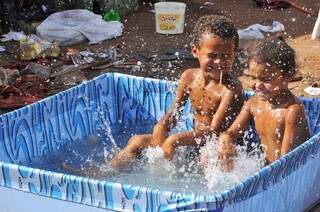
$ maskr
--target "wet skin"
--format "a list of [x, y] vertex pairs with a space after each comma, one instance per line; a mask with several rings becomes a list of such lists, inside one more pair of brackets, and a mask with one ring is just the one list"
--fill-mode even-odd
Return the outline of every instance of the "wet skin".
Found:
[[[176, 92], [176, 96], [172, 105], [168, 111], [155, 126], [153, 130], [153, 134], [145, 135], [138, 135], [131, 138], [126, 146], [111, 162], [114, 168], [123, 168], [129, 160], [140, 155], [141, 150], [149, 146], [155, 147], [157, 146], [162, 147], [166, 158], [170, 159], [173, 157], [175, 150], [178, 146], [193, 145], [198, 145], [195, 139], [200, 137], [201, 145], [204, 141], [203, 137], [207, 134], [218, 133], [227, 129], [238, 115], [243, 103], [243, 97], [241, 84], [238, 80], [232, 77], [233, 73], [230, 71], [233, 65], [235, 56], [235, 43], [234, 39], [225, 40], [217, 36], [210, 34], [204, 34], [200, 41], [200, 48], [192, 46], [192, 54], [199, 60], [200, 68], [185, 70], [181, 77]], [[194, 111], [194, 131], [179, 133], [172, 135], [168, 137], [168, 133], [175, 125], [181, 114], [184, 105], [189, 97]]]
[[239, 115], [229, 129], [220, 135], [219, 140], [219, 155], [222, 160], [221, 164], [224, 170], [228, 171], [233, 168], [233, 161], [232, 159], [235, 155], [234, 145], [236, 140], [245, 129], [250, 119], [254, 119], [255, 126], [260, 139], [262, 147], [266, 154], [266, 159], [267, 163], [271, 163], [287, 153], [305, 141], [310, 137], [310, 133], [306, 116], [302, 103], [292, 94], [288, 88], [289, 79], [284, 76], [280, 71], [275, 68], [269, 67], [264, 64], [260, 64], [253, 61], [249, 65], [250, 70], [250, 74], [255, 80], [253, 87], [256, 95], [248, 100], [243, 107]]

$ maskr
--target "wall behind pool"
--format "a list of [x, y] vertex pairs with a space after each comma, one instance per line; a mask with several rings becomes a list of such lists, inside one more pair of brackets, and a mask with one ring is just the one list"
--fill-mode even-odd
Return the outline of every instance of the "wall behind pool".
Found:
[[[32, 105], [2, 116], [0, 116], [0, 154], [3, 161], [18, 164], [27, 165], [35, 157], [45, 155], [53, 151], [61, 150], [69, 142], [93, 133], [101, 123], [101, 116], [112, 123], [120, 119], [132, 122], [139, 120], [148, 120], [155, 121], [159, 119], [169, 107], [174, 95], [175, 84], [162, 81], [133, 77], [118, 74], [102, 75], [93, 80]], [[263, 169], [260, 173], [250, 177], [245, 181], [221, 195], [204, 197], [191, 195], [182, 195], [174, 193], [160, 193], [155, 190], [129, 186], [123, 187], [118, 184], [107, 184], [113, 194], [107, 198], [108, 194], [107, 189], [101, 192], [101, 187], [86, 190], [90, 195], [84, 193], [83, 182], [96, 186], [98, 185], [89, 183], [83, 178], [76, 178], [65, 175], [56, 175], [49, 172], [35, 170], [28, 168], [23, 168], [6, 164], [1, 165], [1, 185], [73, 202], [117, 209], [123, 208], [122, 200], [131, 202], [126, 206], [129, 211], [136, 203], [142, 207], [150, 207], [148, 196], [154, 197], [156, 202], [152, 207], [157, 208], [163, 206], [171, 208], [184, 208], [207, 207], [214, 209], [230, 206], [238, 207], [244, 200], [248, 200], [248, 204], [243, 208], [247, 208], [255, 204], [249, 204], [251, 200], [272, 191], [273, 186], [288, 185], [296, 187], [301, 194], [314, 195], [315, 192], [303, 193], [303, 188], [312, 188], [313, 183], [320, 175], [315, 168], [308, 171], [310, 178], [306, 186], [293, 186], [299, 184], [294, 181], [285, 181], [290, 176], [294, 176], [296, 170], [305, 169], [304, 165], [318, 161], [319, 144], [318, 137], [313, 139], [276, 163]], [[309, 116], [313, 121], [310, 126], [314, 132], [319, 131], [320, 115], [319, 117], [320, 105], [319, 101], [304, 100]], [[184, 120], [185, 128], [191, 128], [192, 122], [188, 115], [190, 111], [190, 104], [184, 112]], [[135, 198], [126, 195], [128, 192], [132, 194], [141, 194]], [[293, 205], [289, 198], [295, 193], [289, 192], [287, 201]], [[310, 197], [309, 202], [315, 199]], [[96, 111], [102, 111], [101, 115]], [[95, 201], [99, 195], [99, 201]], [[308, 201], [303, 201], [306, 205]]]

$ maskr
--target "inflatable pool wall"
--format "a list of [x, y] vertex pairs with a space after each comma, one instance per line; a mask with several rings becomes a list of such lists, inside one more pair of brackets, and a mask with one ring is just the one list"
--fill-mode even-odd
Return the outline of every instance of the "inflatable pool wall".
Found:
[[[106, 74], [36, 103], [0, 116], [0, 158], [0, 211], [80, 211], [103, 211], [107, 210], [124, 211], [193, 211], [198, 210], [247, 212], [252, 211], [303, 211], [320, 199], [320, 127], [320, 101], [315, 99], [302, 99], [309, 118], [313, 137], [285, 156], [221, 194], [213, 195], [199, 195], [191, 193], [180, 193], [169, 191], [164, 191], [159, 188], [149, 188], [103, 181], [44, 170], [32, 168], [32, 161], [36, 158], [43, 157], [55, 151], [63, 151], [65, 146], [71, 142], [94, 133], [99, 127], [101, 117], [111, 123], [115, 123], [120, 120], [124, 122], [149, 121], [157, 121], [165, 113], [173, 99], [176, 83], [119, 74]], [[186, 129], [191, 129], [192, 121], [188, 115], [190, 111], [189, 103], [183, 116], [183, 121]]]

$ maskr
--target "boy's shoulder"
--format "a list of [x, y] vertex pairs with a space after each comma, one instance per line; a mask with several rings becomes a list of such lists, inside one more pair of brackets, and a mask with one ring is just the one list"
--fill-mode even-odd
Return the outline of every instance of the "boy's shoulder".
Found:
[[305, 108], [304, 110], [304, 105], [299, 101], [297, 101], [293, 103], [289, 105], [288, 104], [287, 110], [289, 114], [295, 113], [299, 113], [304, 112]]
[[[299, 113], [304, 111], [304, 106], [300, 100], [298, 98], [294, 97], [295, 98], [290, 99], [285, 103], [278, 106], [274, 106], [273, 105], [274, 109], [279, 109], [281, 108], [290, 113], [294, 113], [299, 112]], [[247, 100], [245, 104], [248, 107], [252, 106], [256, 107], [260, 107], [258, 106], [262, 104], [258, 104], [261, 103], [263, 104], [261, 105], [270, 104], [267, 100], [259, 98], [257, 95], [254, 95]]]
[[186, 69], [182, 74], [180, 78], [180, 82], [188, 83], [188, 84], [194, 81], [194, 80], [199, 73], [199, 69], [197, 68], [189, 68], [191, 69]]
[[258, 98], [255, 94], [254, 96], [252, 96], [245, 101], [245, 105], [248, 109], [249, 108], [252, 106], [258, 107], [259, 106], [258, 102], [260, 101], [259, 96]]

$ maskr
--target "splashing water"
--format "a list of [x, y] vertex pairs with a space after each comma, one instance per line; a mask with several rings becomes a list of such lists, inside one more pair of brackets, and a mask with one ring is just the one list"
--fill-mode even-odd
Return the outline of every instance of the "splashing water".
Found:
[[[237, 155], [234, 161], [234, 169], [229, 172], [225, 172], [221, 171], [218, 162], [218, 153], [217, 155], [218, 147], [218, 142], [217, 138], [213, 138], [202, 148], [202, 152], [211, 152], [208, 156], [208, 166], [204, 170], [204, 175], [207, 182], [207, 189], [212, 190], [222, 191], [244, 179], [248, 176], [258, 171], [263, 167], [264, 163], [264, 155], [254, 143], [251, 144], [250, 148], [254, 148], [251, 152], [247, 153], [247, 146], [249, 142], [245, 140], [243, 141], [244, 145], [237, 145], [236, 148]], [[244, 133], [247, 134], [248, 130]]]
[[105, 142], [103, 143], [107, 145], [107, 139], [111, 142], [112, 146], [113, 149], [118, 152], [120, 149], [115, 141], [114, 137], [113, 137], [110, 125], [108, 121], [103, 117], [104, 115], [103, 111], [100, 109], [97, 110], [98, 116], [98, 121], [100, 128], [99, 126], [98, 133], [97, 137], [105, 138], [103, 141]]
[[[135, 163], [130, 172], [118, 172], [112, 169], [110, 162], [117, 149], [122, 148], [132, 135], [151, 133], [153, 125], [149, 123], [119, 124], [116, 125], [105, 125], [101, 128], [104, 133], [99, 130], [100, 134], [90, 136], [85, 139], [76, 141], [70, 144], [65, 150], [53, 153], [52, 154], [33, 162], [33, 167], [44, 168], [48, 170], [72, 174], [115, 182], [178, 192], [192, 192], [200, 194], [215, 194], [229, 188], [247, 176], [259, 170], [262, 166], [262, 158], [256, 145], [248, 155], [246, 145], [237, 147], [237, 151], [238, 155], [235, 164], [235, 169], [229, 173], [221, 172], [217, 165], [217, 139], [213, 136], [207, 138], [207, 143], [199, 152], [210, 151], [208, 167], [203, 170], [199, 170], [198, 161], [198, 150], [192, 147], [179, 147], [172, 161], [164, 159], [161, 147], [153, 148], [149, 148], [143, 151], [143, 157]], [[117, 145], [113, 145], [117, 140]]]

